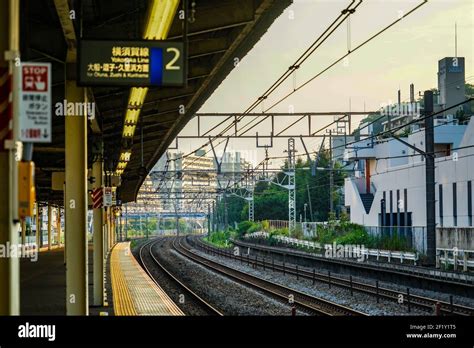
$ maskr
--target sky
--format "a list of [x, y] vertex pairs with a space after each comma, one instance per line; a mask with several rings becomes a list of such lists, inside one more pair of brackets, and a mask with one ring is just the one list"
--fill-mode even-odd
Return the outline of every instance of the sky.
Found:
[[[397, 100], [397, 90], [401, 89], [402, 100], [406, 101], [409, 96], [409, 84], [414, 83], [415, 93], [437, 87], [438, 59], [455, 55], [455, 23], [457, 23], [457, 55], [465, 58], [465, 70], [466, 82], [474, 83], [474, 0], [431, 0], [416, 11], [349, 56], [347, 60], [339, 63], [274, 108], [268, 109], [276, 101], [347, 53], [348, 45], [347, 23], [342, 24], [293, 75], [254, 112], [287, 112], [348, 111], [366, 111], [377, 110], [383, 105]], [[330, 24], [350, 2], [349, 0], [296, 0], [275, 21], [254, 47], [231, 72], [198, 112], [218, 112], [239, 113], [247, 109], [313, 42]], [[365, 0], [350, 18], [350, 45], [352, 49], [417, 5], [423, 0]], [[233, 151], [239, 151], [250, 161], [255, 164], [264, 158], [265, 150], [256, 148], [256, 141], [252, 139], [231, 139], [227, 148]], [[179, 150], [187, 154], [205, 143], [206, 139], [179, 139]], [[270, 156], [282, 156], [287, 146], [287, 139], [273, 141], [273, 146], [269, 151]], [[333, 121], [332, 117], [312, 117], [312, 132]], [[201, 119], [201, 130], [207, 130], [222, 119], [213, 117]], [[286, 134], [308, 134], [308, 127], [306, 121]], [[191, 120], [180, 135], [196, 134], [196, 120]], [[270, 126], [269, 120], [249, 133], [269, 134]], [[305, 140], [309, 151], [317, 151], [321, 138]], [[291, 122], [290, 118], [279, 118], [275, 126], [278, 132]], [[356, 127], [362, 116], [353, 117], [353, 127]], [[304, 151], [298, 138], [296, 142], [298, 153]], [[247, 117], [240, 123], [244, 124], [252, 119]], [[219, 153], [224, 148], [222, 144], [217, 147]]]

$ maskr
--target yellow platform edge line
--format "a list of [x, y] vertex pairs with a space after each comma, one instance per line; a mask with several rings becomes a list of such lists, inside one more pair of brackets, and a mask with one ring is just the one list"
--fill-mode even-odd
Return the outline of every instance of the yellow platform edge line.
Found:
[[121, 268], [120, 259], [118, 253], [123, 251], [125, 246], [123, 243], [119, 243], [113, 248], [111, 256], [111, 278], [115, 315], [120, 316], [137, 316], [137, 311], [136, 309]]

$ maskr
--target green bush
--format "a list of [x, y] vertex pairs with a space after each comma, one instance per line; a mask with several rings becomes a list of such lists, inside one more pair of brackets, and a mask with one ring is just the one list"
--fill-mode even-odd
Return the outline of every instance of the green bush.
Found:
[[270, 224], [268, 220], [265, 220], [261, 222], [261, 225], [263, 230], [268, 232], [270, 229]]
[[224, 248], [230, 246], [229, 238], [230, 236], [230, 231], [215, 231], [217, 232], [212, 232], [209, 236], [205, 238], [205, 240], [216, 246]]
[[248, 229], [247, 233], [250, 233], [262, 231], [262, 227], [261, 223], [253, 223], [253, 225]]
[[270, 237], [276, 236], [279, 235], [288, 237], [289, 236], [289, 232], [288, 228], [279, 228], [281, 229], [276, 229], [271, 231], [270, 233]]
[[240, 234], [242, 235], [248, 232], [249, 228], [253, 226], [254, 222], [250, 221], [243, 221], [239, 223], [238, 224], [237, 229]]
[[344, 244], [363, 245], [367, 246], [371, 244], [372, 244], [372, 238], [371, 238], [363, 227], [357, 226], [352, 231], [347, 233], [342, 236], [335, 238], [334, 240], [337, 244], [341, 244], [346, 245]]

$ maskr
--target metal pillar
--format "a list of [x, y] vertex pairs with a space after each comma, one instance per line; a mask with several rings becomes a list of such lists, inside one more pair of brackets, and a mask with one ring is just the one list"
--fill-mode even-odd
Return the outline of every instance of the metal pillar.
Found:
[[296, 213], [295, 209], [296, 205], [295, 190], [295, 140], [292, 138], [288, 138], [288, 169], [287, 174], [288, 178], [289, 210], [289, 232], [294, 231], [296, 224]]
[[207, 234], [209, 238], [211, 231], [211, 208], [209, 203], [208, 205], [208, 232]]
[[24, 217], [21, 221], [21, 244], [24, 245], [26, 244], [26, 220]]
[[212, 204], [212, 221], [213, 226], [212, 228], [214, 233], [217, 229], [216, 224], [216, 203], [213, 199]]
[[48, 202], [48, 250], [51, 250], [52, 238], [52, 207]]
[[109, 250], [109, 253], [112, 248], [112, 237], [114, 232], [113, 217], [112, 207], [110, 207], [108, 217], [109, 217], [108, 226], [109, 226], [108, 231], [108, 252]]
[[[88, 315], [88, 280], [87, 249], [87, 119], [86, 115], [65, 116], [65, 157], [66, 161], [65, 172], [65, 181], [66, 185], [65, 196], [65, 232], [67, 236], [66, 263], [66, 309], [68, 315]], [[68, 102], [88, 102], [84, 89], [78, 87], [75, 80], [66, 80], [65, 85], [65, 95]], [[68, 56], [68, 63], [71, 62]]]
[[227, 199], [227, 195], [228, 194], [224, 193], [224, 222], [225, 230], [229, 229], [228, 228], [228, 210]]
[[[102, 227], [103, 213], [103, 208], [101, 207], [93, 209], [93, 296], [93, 304], [96, 306], [102, 306], [104, 302], [104, 278], [103, 280], [104, 266], [103, 231]], [[93, 163], [92, 174], [95, 179], [94, 188], [101, 188], [102, 184], [103, 162], [100, 160]]]
[[146, 212], [145, 215], [145, 227], [146, 239], [148, 239], [149, 238], [148, 233], [148, 212]]
[[125, 240], [129, 239], [128, 238], [127, 234], [128, 228], [128, 216], [127, 205], [125, 205]]
[[249, 221], [254, 221], [254, 192], [253, 187], [250, 191], [250, 196], [248, 199], [249, 219]]
[[332, 213], [334, 210], [333, 194], [334, 178], [334, 174], [333, 170], [334, 168], [334, 164], [332, 150], [332, 130], [329, 130], [329, 158], [330, 162], [329, 181], [329, 200], [330, 212]]
[[104, 208], [103, 224], [104, 246], [104, 258], [107, 258], [108, 253], [109, 249], [108, 247], [109, 245], [109, 210], [111, 209], [107, 208]]
[[40, 219], [40, 209], [39, 204], [40, 203], [36, 202], [36, 248], [39, 250], [41, 244], [40, 240], [41, 232], [41, 220], [43, 219]]
[[[434, 143], [434, 124], [433, 117], [427, 117], [425, 120], [425, 161], [426, 165], [425, 169], [426, 175], [426, 203], [427, 245], [427, 261], [429, 265], [436, 265], [436, 224], [435, 195], [435, 166]], [[424, 91], [424, 112], [425, 116], [431, 115], [433, 112], [433, 91]]]
[[[0, 0], [0, 86], [7, 88], [11, 95], [1, 95], [0, 104], [5, 103], [7, 107], [1, 111], [2, 128], [8, 133], [1, 137], [0, 152], [0, 190], [5, 196], [0, 214], [0, 244], [5, 246], [10, 244], [14, 246], [18, 244], [19, 223], [18, 212], [18, 165], [16, 159], [16, 144], [18, 128], [18, 108], [19, 68], [15, 67], [15, 57], [19, 57], [19, 1]], [[0, 315], [18, 315], [20, 310], [19, 282], [19, 257], [1, 257], [0, 262]]]
[[61, 209], [59, 206], [57, 209], [57, 245], [60, 246], [61, 246]]

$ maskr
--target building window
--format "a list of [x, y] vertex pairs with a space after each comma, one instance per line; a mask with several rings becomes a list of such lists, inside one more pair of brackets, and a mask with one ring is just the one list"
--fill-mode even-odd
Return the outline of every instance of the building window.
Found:
[[442, 184], [439, 184], [439, 209], [440, 225], [443, 226], [443, 188]]
[[457, 226], [457, 184], [455, 183], [453, 183], [453, 218], [453, 222], [454, 226]]
[[468, 203], [467, 201], [468, 216], [468, 222], [469, 226], [472, 226], [472, 182], [468, 180], [467, 185], [468, 189], [467, 194]]

